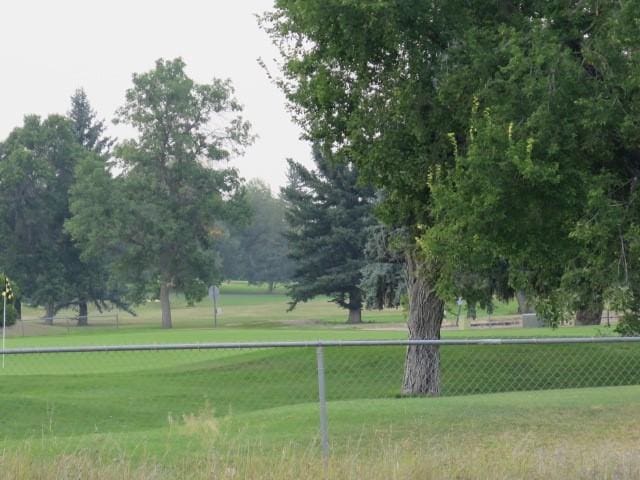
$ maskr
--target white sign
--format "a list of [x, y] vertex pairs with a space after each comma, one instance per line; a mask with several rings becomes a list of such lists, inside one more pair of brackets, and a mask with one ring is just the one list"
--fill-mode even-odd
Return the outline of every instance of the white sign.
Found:
[[214, 300], [218, 300], [220, 296], [220, 294], [219, 287], [215, 286], [210, 286], [208, 291], [208, 295], [210, 299]]

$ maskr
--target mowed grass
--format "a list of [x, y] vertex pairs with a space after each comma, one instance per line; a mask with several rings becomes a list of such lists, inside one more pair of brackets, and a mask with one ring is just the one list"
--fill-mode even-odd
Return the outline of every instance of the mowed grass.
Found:
[[[169, 417], [181, 418], [196, 414], [208, 405], [218, 418], [315, 403], [317, 396], [315, 348], [286, 348], [282, 349], [252, 349], [49, 354], [8, 356], [1, 375], [0, 396], [2, 403], [13, 407], [0, 413], [0, 438], [11, 439], [37, 437], [44, 432], [64, 436], [145, 431], [166, 426]], [[611, 385], [636, 385], [640, 383], [640, 345], [605, 345], [513, 346], [450, 346], [442, 348], [442, 390], [443, 396]], [[333, 347], [325, 351], [327, 389], [329, 401], [358, 400], [392, 400], [398, 398], [402, 381], [404, 347]]]
[[[347, 321], [347, 312], [323, 297], [300, 303], [292, 311], [288, 311], [290, 299], [286, 295], [286, 288], [280, 284], [270, 293], [265, 285], [249, 285], [245, 282], [233, 281], [223, 283], [220, 287], [221, 296], [216, 305], [222, 311], [218, 316], [218, 325], [222, 327], [261, 328], [291, 327], [302, 328], [321, 325], [334, 326], [341, 326]], [[171, 299], [173, 324], [178, 328], [200, 328], [213, 326], [213, 303], [208, 297], [190, 306], [182, 295], [176, 294]], [[117, 312], [119, 328], [133, 328], [142, 326], [159, 327], [161, 315], [159, 301], [150, 301], [134, 307], [136, 317], [122, 311]], [[405, 316], [402, 309], [386, 309], [381, 311], [367, 309], [363, 313], [363, 321], [368, 324], [396, 324], [405, 322]], [[116, 311], [110, 311], [101, 313], [90, 307], [89, 316], [90, 328], [97, 330], [116, 327]], [[507, 303], [497, 303], [494, 312], [490, 315], [484, 310], [478, 309], [478, 318], [484, 319], [489, 316], [512, 315], [517, 314], [517, 305], [514, 301]], [[73, 319], [78, 313], [72, 310], [64, 310], [58, 313], [61, 318], [57, 323], [61, 333], [75, 325]], [[41, 323], [38, 319], [44, 316], [44, 311], [40, 309], [24, 307], [24, 317], [28, 319], [27, 328]], [[447, 309], [448, 321], [455, 322], [457, 307], [454, 305]], [[51, 328], [45, 329], [40, 328], [35, 330], [36, 334], [51, 333]], [[21, 329], [19, 324], [12, 329], [14, 335], [21, 335]], [[461, 317], [464, 317], [464, 308]]]
[[[160, 304], [154, 301], [135, 307], [136, 317], [122, 311], [98, 312], [90, 308], [88, 327], [77, 327], [74, 318], [77, 312], [63, 310], [53, 326], [45, 326], [41, 318], [44, 314], [43, 310], [24, 307], [25, 324], [19, 322], [8, 329], [8, 347], [111, 344], [237, 341], [284, 341], [289, 340], [407, 338], [406, 318], [400, 309], [363, 312], [364, 323], [356, 326], [346, 324], [347, 312], [324, 298], [319, 298], [300, 304], [291, 312], [287, 311], [289, 300], [282, 285], [270, 293], [266, 286], [249, 285], [245, 282], [225, 282], [221, 287], [221, 297], [217, 306], [223, 310], [218, 316], [218, 329], [213, 329], [213, 304], [208, 298], [190, 307], [182, 295], [172, 296], [172, 311], [174, 328], [170, 331], [161, 330]], [[524, 329], [520, 328], [443, 330], [443, 338], [571, 336], [598, 336], [614, 334], [610, 327], [563, 327], [556, 329]], [[512, 302], [507, 304], [497, 304], [495, 314], [513, 314], [518, 307]], [[455, 321], [455, 313], [449, 313], [449, 321]], [[486, 317], [487, 313], [479, 311], [480, 318]]]
[[[315, 348], [287, 348], [16, 355], [7, 355], [0, 376], [0, 403], [10, 407], [0, 410], [0, 465], [14, 473], [6, 478], [214, 478], [316, 478], [324, 474], [319, 460], [316, 355]], [[491, 478], [503, 468], [505, 478], [555, 478], [539, 460], [540, 452], [562, 451], [565, 458], [555, 469], [573, 477], [563, 467], [590, 451], [590, 461], [600, 459], [597, 446], [607, 444], [621, 451], [637, 451], [640, 434], [640, 345], [450, 346], [442, 348], [442, 398], [401, 398], [404, 347], [325, 348], [325, 361], [332, 450], [331, 478]], [[125, 344], [364, 339], [401, 339], [407, 337], [400, 312], [381, 312], [398, 317], [357, 327], [342, 325], [344, 312], [322, 300], [298, 307], [296, 320], [287, 319], [281, 291], [271, 294], [244, 290], [245, 286], [232, 283], [235, 293], [223, 292], [220, 328], [211, 329], [211, 303], [189, 307], [174, 300], [175, 330], [159, 329], [159, 307], [154, 301], [140, 308], [140, 316], [118, 328], [98, 327], [59, 329], [55, 335], [9, 337], [7, 347]], [[444, 331], [444, 338], [611, 335], [610, 329], [597, 327], [555, 329], [493, 329]], [[612, 461], [593, 468], [614, 469], [628, 460], [611, 456]], [[565, 443], [582, 448], [566, 450]], [[489, 462], [497, 457], [499, 468]]]

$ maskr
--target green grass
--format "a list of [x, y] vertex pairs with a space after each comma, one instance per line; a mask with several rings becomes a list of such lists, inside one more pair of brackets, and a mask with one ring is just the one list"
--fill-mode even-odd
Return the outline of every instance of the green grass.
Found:
[[[419, 478], [578, 478], [566, 467], [578, 468], [586, 460], [592, 475], [580, 478], [610, 478], [595, 473], [590, 463], [604, 451], [611, 464], [603, 464], [619, 473], [611, 478], [635, 478], [639, 463], [618, 456], [617, 451], [636, 452], [640, 422], [640, 387], [624, 387], [481, 395], [447, 398], [418, 398], [333, 401], [329, 405], [332, 458], [331, 478], [393, 478], [386, 469], [399, 464], [418, 468]], [[60, 458], [73, 463], [89, 453], [88, 467], [109, 465], [116, 471], [136, 465], [154, 466], [155, 475], [143, 478], [212, 478], [211, 469], [223, 467], [221, 473], [230, 468], [247, 475], [239, 478], [315, 478], [323, 474], [317, 453], [317, 405], [309, 403], [258, 410], [219, 417], [208, 404], [204, 403], [189, 415], [171, 414], [156, 428], [104, 432], [99, 429], [71, 436], [58, 431], [59, 425], [45, 426], [32, 441], [13, 437], [5, 442], [5, 452], [28, 452], [25, 462], [35, 464], [40, 457], [50, 465]], [[539, 468], [548, 463], [559, 469], [544, 476]], [[623, 474], [621, 468], [625, 463], [634, 467], [631, 473]], [[363, 475], [368, 465], [376, 467], [369, 475]], [[466, 475], [455, 475], [461, 469], [467, 471]], [[222, 474], [213, 478], [234, 478]], [[417, 478], [406, 473], [401, 478]], [[531, 465], [526, 462], [544, 462]]]
[[[0, 414], [0, 438], [30, 438], [46, 429], [58, 435], [81, 435], [98, 432], [110, 433], [156, 429], [166, 424], [168, 415], [182, 416], [196, 412], [206, 404], [211, 405], [217, 415], [242, 414], [280, 407], [292, 407], [314, 402], [317, 397], [315, 351], [311, 348], [200, 351], [81, 353], [9, 356], [0, 378], [0, 402], [14, 407]], [[613, 385], [640, 384], [640, 348], [635, 345], [608, 345], [532, 346], [482, 346], [442, 348], [442, 390], [444, 395], [450, 395]], [[326, 348], [326, 379], [329, 400], [393, 399], [399, 395], [402, 380], [404, 349], [400, 347], [346, 348]]]
[[[341, 325], [346, 322], [347, 312], [325, 298], [321, 297], [300, 304], [292, 311], [288, 312], [289, 300], [284, 286], [278, 285], [273, 292], [269, 292], [266, 285], [249, 285], [245, 282], [233, 281], [223, 283], [220, 287], [221, 296], [217, 306], [223, 310], [218, 317], [219, 326], [250, 328], [272, 327], [311, 327], [319, 325]], [[190, 306], [181, 294], [172, 295], [171, 303], [174, 326], [178, 328], [189, 328], [213, 326], [213, 305], [211, 300], [207, 298]], [[136, 317], [123, 312], [118, 312], [119, 326], [125, 328], [159, 325], [161, 316], [159, 301], [151, 301], [135, 307]], [[403, 323], [406, 319], [401, 309], [388, 309], [381, 311], [371, 310], [362, 312], [364, 323], [386, 324], [391, 323]], [[104, 312], [108, 315], [104, 317], [90, 307], [90, 322], [94, 329], [115, 327], [115, 312]], [[492, 316], [516, 314], [517, 308], [515, 302], [497, 303]], [[24, 307], [24, 317], [34, 320], [44, 315], [43, 310]], [[71, 310], [58, 312], [60, 317], [73, 317], [78, 313]], [[447, 310], [450, 321], [455, 321], [456, 305]], [[63, 320], [59, 322], [61, 330], [66, 330], [67, 324], [73, 326], [75, 322]], [[478, 318], [486, 319], [489, 315], [486, 311], [478, 309]], [[13, 328], [19, 335], [20, 325]]]
[[[6, 356], [6, 367], [0, 371], [0, 402], [10, 407], [0, 410], [0, 452], [5, 451], [7, 465], [38, 464], [39, 460], [57, 465], [78, 463], [85, 466], [116, 464], [131, 471], [147, 463], [169, 469], [165, 478], [185, 476], [208, 478], [213, 464], [254, 471], [272, 470], [290, 478], [316, 472], [318, 425], [316, 363], [314, 348], [289, 349], [45, 354]], [[476, 444], [482, 444], [481, 456], [500, 447], [501, 442], [525, 439], [536, 448], [556, 445], [560, 438], [569, 440], [582, 433], [586, 451], [599, 441], [624, 439], [616, 448], [629, 447], [625, 431], [631, 419], [640, 418], [640, 344], [442, 347], [442, 398], [401, 398], [404, 347], [326, 348], [325, 361], [333, 453], [349, 465], [340, 463], [335, 478], [368, 476], [378, 479], [393, 466], [392, 454], [401, 448], [417, 456], [438, 456], [441, 444], [476, 452]], [[189, 308], [181, 297], [174, 297], [175, 330], [159, 329], [159, 306], [153, 301], [139, 308], [139, 317], [116, 327], [60, 328], [43, 336], [8, 337], [7, 347], [262, 341], [378, 339], [406, 339], [401, 312], [379, 312], [378, 321], [358, 326], [342, 325], [345, 313], [322, 299], [302, 305], [292, 313], [286, 313], [286, 299], [279, 290], [272, 294], [236, 283], [223, 285], [221, 327], [211, 328], [210, 304], [206, 301]], [[568, 327], [556, 329], [475, 329], [443, 331], [443, 338], [575, 336], [611, 335], [610, 329], [599, 327]], [[280, 455], [299, 467], [298, 474], [278, 470], [287, 466], [269, 464]], [[340, 475], [354, 461], [359, 473]], [[365, 470], [380, 461], [386, 462], [375, 471]], [[444, 469], [442, 478], [458, 475]], [[238, 467], [238, 457], [246, 456], [246, 462]]]

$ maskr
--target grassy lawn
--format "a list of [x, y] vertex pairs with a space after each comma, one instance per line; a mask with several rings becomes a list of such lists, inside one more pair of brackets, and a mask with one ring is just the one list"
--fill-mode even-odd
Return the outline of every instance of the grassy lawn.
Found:
[[[223, 311], [218, 317], [218, 329], [213, 329], [213, 305], [208, 298], [190, 307], [182, 296], [176, 295], [171, 299], [174, 328], [170, 333], [160, 329], [160, 307], [158, 302], [152, 301], [136, 307], [136, 317], [120, 311], [116, 322], [116, 312], [106, 312], [105, 317], [90, 308], [89, 327], [75, 327], [75, 321], [63, 319], [56, 322], [56, 327], [45, 326], [40, 319], [44, 313], [38, 309], [24, 307], [25, 324], [17, 324], [8, 330], [9, 346], [133, 343], [203, 342], [226, 341], [270, 341], [322, 339], [347, 339], [406, 338], [405, 319], [402, 310], [364, 311], [364, 324], [356, 326], [345, 324], [347, 313], [323, 297], [298, 305], [294, 311], [287, 312], [287, 299], [282, 286], [277, 286], [273, 293], [268, 292], [267, 287], [248, 285], [244, 282], [226, 282], [221, 287], [221, 298], [218, 305]], [[520, 328], [443, 330], [443, 338], [571, 336], [592, 336], [613, 335], [612, 329], [605, 327], [566, 327], [555, 329], [524, 329]], [[492, 318], [499, 314], [514, 314], [516, 307], [513, 302], [508, 304], [498, 304]], [[78, 313], [71, 311], [61, 311], [59, 316], [72, 318]], [[487, 313], [479, 311], [480, 318], [486, 318]]]
[[[329, 404], [332, 459], [329, 472], [330, 478], [637, 478], [640, 466], [637, 455], [640, 430], [640, 387], [624, 387], [499, 394], [430, 399], [420, 398], [334, 401]], [[34, 439], [7, 439], [0, 463], [17, 473], [46, 471], [44, 478], [55, 478], [59, 471], [76, 473], [75, 478], [87, 478], [90, 472], [97, 478], [315, 478], [322, 477], [322, 466], [317, 453], [317, 406], [311, 402], [298, 405], [235, 413], [221, 417], [206, 403], [189, 415], [168, 414], [163, 424], [153, 428], [107, 432], [99, 430], [73, 435], [57, 431], [57, 425], [42, 429]], [[10, 478], [31, 478], [17, 475]]]
[[[220, 288], [221, 296], [217, 306], [223, 311], [218, 317], [219, 326], [253, 328], [282, 326], [287, 327], [293, 326], [300, 327], [319, 325], [340, 325], [346, 322], [347, 312], [324, 298], [317, 298], [305, 303], [301, 303], [291, 312], [287, 312], [289, 299], [283, 286], [278, 286], [270, 293], [265, 285], [249, 285], [245, 282], [232, 281], [223, 283]], [[206, 298], [194, 305], [188, 305], [183, 295], [172, 295], [172, 315], [175, 327], [182, 328], [207, 327], [213, 325], [213, 305], [210, 299]], [[136, 317], [124, 312], [118, 312], [119, 327], [155, 326], [160, 324], [160, 306], [158, 301], [151, 301], [135, 307]], [[371, 310], [363, 312], [363, 320], [367, 323], [402, 323], [405, 319], [401, 309], [389, 309], [381, 311]], [[97, 328], [106, 326], [115, 327], [115, 312], [105, 312], [105, 316], [101, 317], [100, 313], [90, 308], [90, 322]], [[514, 301], [507, 304], [498, 303], [491, 317], [516, 314], [517, 306]], [[30, 319], [32, 323], [44, 315], [43, 310], [24, 307], [24, 317]], [[59, 312], [59, 317], [74, 317], [78, 313], [69, 310]], [[448, 309], [450, 321], [455, 321], [456, 305]], [[485, 319], [489, 316], [488, 312], [478, 309], [478, 318]], [[58, 324], [66, 329], [67, 321], [62, 319]], [[68, 321], [69, 325], [73, 325], [74, 321]]]
[[[0, 467], [14, 473], [7, 478], [316, 478], [323, 475], [318, 453], [318, 421], [316, 361], [314, 348], [46, 354], [6, 356], [6, 367], [0, 371], [0, 402], [11, 407], [0, 410]], [[640, 373], [640, 345], [442, 346], [442, 398], [400, 398], [403, 371], [404, 347], [326, 348], [325, 360], [332, 452], [331, 478], [499, 478], [489, 460], [497, 456], [504, 460], [504, 478], [553, 478], [559, 472], [571, 477], [577, 472], [564, 470], [565, 461], [550, 474], [536, 456], [555, 448], [567, 458], [599, 459], [599, 445], [608, 442], [618, 451], [634, 451], [640, 435]], [[345, 313], [322, 299], [298, 306], [291, 321], [282, 292], [270, 293], [234, 283], [223, 286], [221, 328], [211, 329], [210, 304], [206, 301], [189, 308], [181, 297], [174, 298], [174, 330], [159, 329], [159, 306], [153, 301], [139, 308], [139, 316], [115, 327], [60, 328], [43, 336], [8, 337], [7, 347], [169, 343], [365, 339], [401, 339], [407, 337], [400, 312], [380, 312], [377, 321], [354, 327], [341, 324]], [[600, 327], [563, 328], [446, 330], [443, 338], [611, 335], [610, 329]], [[626, 460], [612, 456], [593, 468], [609, 469]], [[636, 478], [626, 474], [610, 478]], [[418, 457], [435, 461], [418, 463]]]

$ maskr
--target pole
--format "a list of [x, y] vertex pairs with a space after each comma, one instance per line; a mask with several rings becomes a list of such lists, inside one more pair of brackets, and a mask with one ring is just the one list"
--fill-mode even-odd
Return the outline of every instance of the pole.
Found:
[[214, 328], [217, 328], [217, 305], [216, 296], [214, 293], [213, 298], [213, 304], [214, 322]]
[[6, 285], [5, 287], [5, 291], [3, 295], [3, 317], [2, 340], [2, 367], [4, 370], [5, 364], [5, 340], [6, 318], [6, 314], [7, 304], [6, 302], [7, 298]]
[[321, 440], [322, 454], [325, 471], [326, 472], [328, 467], [329, 453], [328, 426], [328, 418], [326, 400], [325, 377], [323, 346], [317, 346], [317, 363], [318, 385], [319, 398], [320, 416], [320, 426]]

